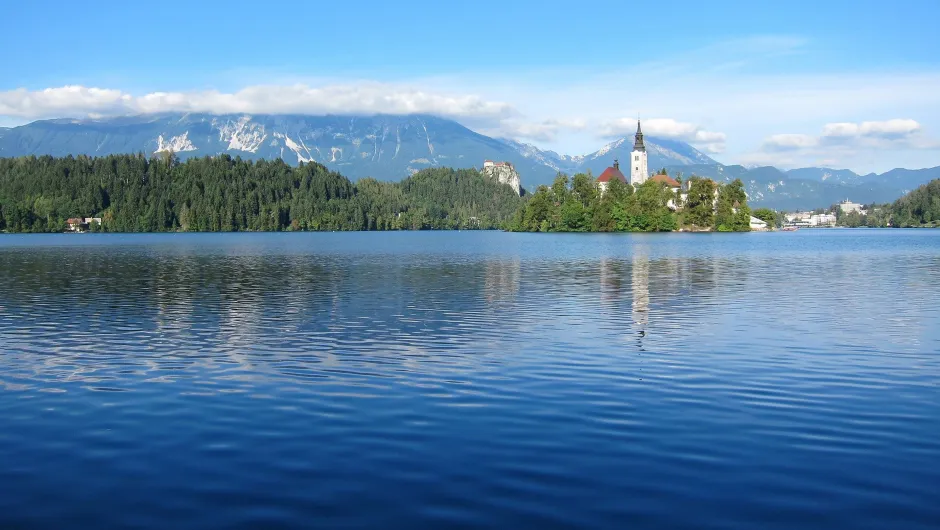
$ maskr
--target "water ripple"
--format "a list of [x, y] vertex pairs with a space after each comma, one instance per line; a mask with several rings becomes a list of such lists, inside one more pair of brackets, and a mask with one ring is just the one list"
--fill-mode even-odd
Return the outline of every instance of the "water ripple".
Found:
[[933, 528], [940, 517], [940, 309], [940, 237], [929, 231], [803, 231], [793, 234], [618, 236], [453, 233], [443, 234], [262, 234], [142, 236], [11, 236], [0, 239], [0, 526], [121, 528], [326, 526], [331, 527], [706, 527]]

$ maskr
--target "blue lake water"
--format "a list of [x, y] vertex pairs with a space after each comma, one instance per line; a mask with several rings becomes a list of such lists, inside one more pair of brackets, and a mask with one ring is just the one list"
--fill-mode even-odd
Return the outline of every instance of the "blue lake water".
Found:
[[936, 528], [940, 518], [940, 230], [806, 230], [794, 233], [623, 235], [552, 235], [467, 232], [183, 235], [0, 235], [0, 528], [530, 527], [535, 528]]

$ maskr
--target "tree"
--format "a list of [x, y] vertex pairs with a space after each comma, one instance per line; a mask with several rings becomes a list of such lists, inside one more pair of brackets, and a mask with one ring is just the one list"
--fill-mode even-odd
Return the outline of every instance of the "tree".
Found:
[[897, 227], [934, 226], [940, 223], [940, 178], [926, 184], [900, 198], [890, 207], [891, 225]]
[[766, 222], [769, 228], [774, 228], [778, 226], [777, 219], [777, 212], [768, 208], [759, 208], [754, 210], [752, 214], [753, 216]]
[[342, 230], [464, 227], [499, 228], [509, 224], [525, 201], [510, 188], [471, 170], [437, 168], [421, 171], [399, 183], [383, 183], [365, 178], [359, 188], [341, 175], [313, 162], [292, 168], [282, 161], [250, 161], [223, 155], [179, 161], [169, 152], [148, 159], [141, 154], [100, 157], [26, 157], [0, 160], [0, 193], [6, 230], [15, 232], [60, 230], [68, 217], [101, 216], [103, 231], [219, 231], [304, 229], [309, 230]]
[[703, 178], [692, 176], [689, 180], [689, 190], [687, 196], [685, 207], [685, 218], [687, 223], [693, 227], [703, 228], [712, 226], [715, 220], [714, 207], [716, 191], [716, 183], [710, 179]]
[[719, 231], [750, 231], [750, 210], [747, 204], [747, 196], [743, 184], [739, 178], [731, 183], [719, 186], [717, 204], [714, 223], [715, 229]]

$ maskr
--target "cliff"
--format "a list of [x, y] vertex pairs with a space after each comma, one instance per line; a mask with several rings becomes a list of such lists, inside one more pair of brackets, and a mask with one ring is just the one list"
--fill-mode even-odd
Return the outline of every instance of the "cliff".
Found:
[[492, 178], [503, 184], [507, 184], [512, 187], [516, 194], [520, 194], [521, 190], [521, 179], [518, 173], [512, 165], [508, 162], [493, 162], [488, 160], [484, 162], [483, 171], [484, 176]]

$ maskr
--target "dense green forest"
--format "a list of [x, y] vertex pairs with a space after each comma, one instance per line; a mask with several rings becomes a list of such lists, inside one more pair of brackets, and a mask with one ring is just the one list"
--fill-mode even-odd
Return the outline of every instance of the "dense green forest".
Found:
[[902, 197], [892, 204], [890, 208], [893, 226], [900, 227], [940, 226], [940, 178], [924, 185]]
[[512, 230], [537, 232], [605, 232], [628, 231], [638, 232], [671, 231], [681, 228], [697, 230], [750, 231], [750, 212], [745, 191], [740, 180], [720, 185], [709, 179], [694, 177], [689, 178], [685, 199], [665, 184], [651, 180], [635, 188], [617, 179], [611, 179], [605, 192], [601, 194], [590, 174], [577, 174], [571, 179], [561, 173], [551, 186], [541, 186], [518, 212], [508, 227]]
[[357, 230], [500, 228], [510, 221], [523, 201], [508, 185], [500, 184], [474, 170], [428, 169], [395, 184], [367, 178], [355, 183], [315, 162], [292, 167], [281, 161], [248, 161], [226, 155], [191, 159], [181, 163], [171, 153], [150, 159], [139, 154], [101, 157], [25, 157], [0, 160], [0, 230], [11, 232], [58, 232], [66, 229], [66, 220], [73, 217], [102, 217], [101, 227], [92, 224], [90, 229], [119, 232], [203, 231]]

